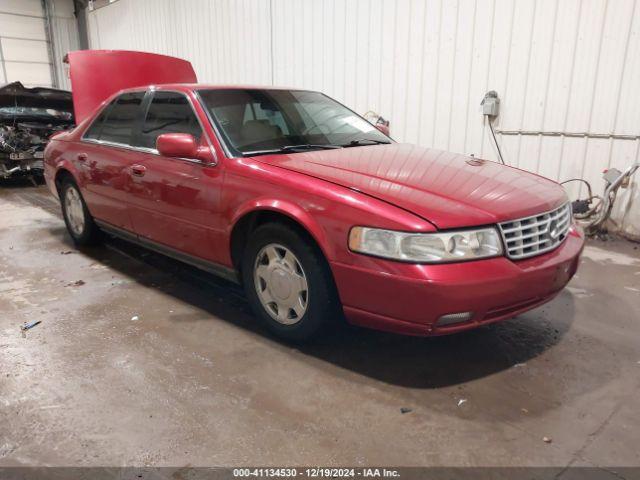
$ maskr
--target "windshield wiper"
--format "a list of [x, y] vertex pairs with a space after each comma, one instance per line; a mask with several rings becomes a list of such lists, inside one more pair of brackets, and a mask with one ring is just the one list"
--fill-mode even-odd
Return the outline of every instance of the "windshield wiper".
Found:
[[347, 144], [342, 146], [345, 147], [350, 147], [367, 145], [382, 144], [388, 144], [392, 143], [390, 141], [386, 141], [373, 139], [359, 139], [357, 140], [353, 140]]
[[243, 152], [244, 156], [264, 155], [266, 154], [294, 152], [298, 150], [303, 150], [322, 149], [326, 150], [331, 149], [339, 149], [344, 147], [340, 145], [324, 144], [298, 144], [296, 145], [287, 145], [282, 147], [271, 149], [259, 150]]
[[291, 151], [299, 149], [335, 149], [344, 148], [340, 145], [324, 144], [300, 144], [296, 145], [288, 145], [281, 148], [280, 151]]

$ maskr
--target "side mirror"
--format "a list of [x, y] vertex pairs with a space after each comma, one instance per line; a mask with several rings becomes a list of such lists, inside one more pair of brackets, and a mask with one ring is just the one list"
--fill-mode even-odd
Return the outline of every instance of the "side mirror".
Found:
[[156, 140], [156, 148], [160, 155], [168, 157], [194, 159], [200, 160], [206, 163], [215, 163], [215, 159], [209, 147], [200, 147], [193, 135], [184, 133], [166, 133], [158, 136]]
[[156, 140], [156, 148], [160, 154], [160, 155], [168, 157], [193, 158], [196, 158], [197, 154], [198, 146], [195, 139], [192, 135], [184, 133], [166, 133], [158, 136]]
[[390, 134], [390, 129], [388, 125], [382, 124], [376, 124], [375, 127], [377, 129], [381, 132], [387, 136], [391, 135]]

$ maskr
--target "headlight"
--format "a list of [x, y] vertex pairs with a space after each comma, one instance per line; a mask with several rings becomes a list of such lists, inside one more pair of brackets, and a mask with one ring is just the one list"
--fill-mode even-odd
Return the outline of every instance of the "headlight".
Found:
[[349, 236], [349, 247], [352, 251], [402, 261], [421, 263], [431, 263], [460, 261], [499, 256], [503, 253], [502, 245], [499, 234], [495, 228], [485, 228], [473, 230], [466, 230], [419, 234], [364, 227], [352, 227]]

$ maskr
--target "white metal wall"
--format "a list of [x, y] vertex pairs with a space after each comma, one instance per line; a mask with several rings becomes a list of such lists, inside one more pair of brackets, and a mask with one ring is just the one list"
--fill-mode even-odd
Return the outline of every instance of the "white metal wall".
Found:
[[49, 6], [51, 21], [51, 34], [53, 62], [57, 81], [57, 88], [70, 90], [71, 86], [67, 69], [63, 62], [63, 58], [69, 51], [78, 50], [80, 46], [77, 22], [74, 13], [73, 0], [46, 0]]
[[0, 46], [1, 52], [0, 65], [0, 82], [5, 83], [20, 81], [26, 86], [53, 86], [48, 48], [43, 8], [40, 0], [0, 0]]
[[[496, 127], [502, 130], [577, 132], [639, 136], [640, 124], [640, 0], [352, 0], [121, 0], [87, 14], [91, 48], [135, 49], [175, 55], [192, 60], [201, 81], [237, 84], [274, 84], [319, 89], [362, 112], [374, 110], [391, 120], [392, 135], [399, 140], [495, 159], [496, 155], [478, 106], [486, 90], [497, 90], [503, 103]], [[612, 166], [621, 168], [639, 159], [640, 140], [534, 135], [498, 135], [507, 163], [559, 180], [584, 176], [600, 191], [602, 169]], [[614, 219], [628, 232], [640, 236], [640, 175], [631, 190], [623, 194]]]
[[76, 21], [73, 12], [73, 0], [46, 0], [50, 10], [52, 47], [50, 48], [42, 0], [0, 0], [0, 84], [20, 81], [26, 86], [50, 86], [69, 89], [71, 87], [62, 63], [62, 58], [68, 51], [78, 49], [78, 33]]

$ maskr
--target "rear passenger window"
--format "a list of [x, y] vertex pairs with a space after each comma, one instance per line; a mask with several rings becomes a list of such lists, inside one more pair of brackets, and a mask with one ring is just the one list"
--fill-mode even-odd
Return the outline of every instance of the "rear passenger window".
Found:
[[84, 138], [93, 139], [98, 140], [100, 136], [104, 122], [107, 117], [110, 110], [113, 104], [115, 104], [115, 99], [113, 102], [104, 108], [100, 114], [84, 134]]
[[140, 137], [136, 143], [137, 146], [154, 149], [156, 148], [156, 140], [159, 135], [166, 133], [187, 133], [193, 135], [198, 142], [202, 134], [202, 130], [195, 114], [187, 98], [182, 94], [174, 92], [160, 92], [155, 92], [142, 127]]
[[133, 129], [136, 121], [141, 112], [141, 105], [145, 93], [143, 92], [124, 93], [119, 97], [109, 111], [104, 122], [98, 139], [102, 141], [117, 143], [126, 145], [130, 144]]

